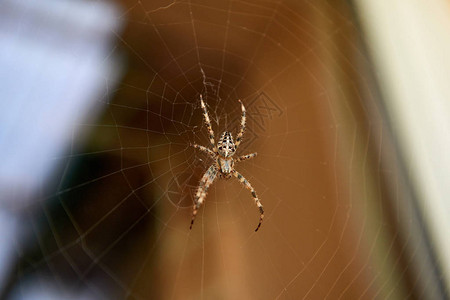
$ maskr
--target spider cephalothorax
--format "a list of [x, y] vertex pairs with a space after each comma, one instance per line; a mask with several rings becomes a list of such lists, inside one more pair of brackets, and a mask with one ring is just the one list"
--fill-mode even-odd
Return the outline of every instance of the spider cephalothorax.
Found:
[[208, 188], [218, 176], [228, 179], [234, 176], [249, 190], [250, 190], [255, 202], [259, 209], [260, 213], [260, 219], [257, 228], [254, 230], [257, 231], [261, 225], [264, 215], [264, 211], [256, 192], [248, 181], [238, 172], [234, 168], [235, 163], [255, 157], [258, 153], [254, 153], [241, 156], [236, 159], [233, 156], [241, 142], [245, 130], [246, 116], [246, 111], [243, 103], [239, 100], [241, 104], [242, 114], [240, 131], [236, 137], [236, 142], [233, 141], [233, 137], [231, 133], [227, 131], [223, 132], [219, 139], [217, 146], [215, 145], [214, 136], [209, 117], [206, 107], [203, 101], [202, 95], [200, 95], [200, 100], [203, 113], [209, 134], [209, 138], [211, 149], [200, 145], [194, 144], [192, 146], [205, 152], [215, 161], [208, 169], [200, 181], [195, 197], [195, 202], [193, 208], [193, 212], [190, 229], [192, 227], [198, 210], [206, 198]]

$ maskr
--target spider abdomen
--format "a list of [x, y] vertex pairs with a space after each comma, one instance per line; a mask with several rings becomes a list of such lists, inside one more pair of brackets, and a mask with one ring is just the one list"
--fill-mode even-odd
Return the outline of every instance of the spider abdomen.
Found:
[[218, 147], [218, 153], [222, 156], [226, 158], [233, 156], [236, 150], [236, 147], [233, 141], [233, 138], [231, 133], [226, 131], [224, 132], [223, 132], [218, 142], [217, 149]]

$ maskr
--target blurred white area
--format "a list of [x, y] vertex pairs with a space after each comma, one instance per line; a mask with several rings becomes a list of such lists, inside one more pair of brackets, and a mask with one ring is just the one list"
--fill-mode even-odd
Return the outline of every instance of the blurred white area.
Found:
[[55, 158], [63, 156], [70, 146], [78, 124], [91, 115], [97, 113], [103, 96], [110, 80], [114, 81], [115, 74], [108, 55], [111, 45], [112, 32], [118, 29], [117, 9], [103, 2], [45, 0], [37, 1], [15, 0], [0, 1], [0, 155], [2, 162], [0, 169], [0, 206], [16, 207], [33, 198], [36, 191], [48, 177], [56, 166]]
[[[91, 119], [102, 109], [105, 94], [119, 74], [114, 61], [110, 56], [113, 47], [112, 40], [120, 25], [117, 8], [108, 3], [94, 1], [42, 0], [38, 1], [16, 0], [2, 0], [0, 4], [0, 155], [1, 159], [0, 172], [0, 299], [2, 289], [11, 267], [14, 263], [14, 239], [19, 239], [27, 228], [27, 224], [16, 219], [12, 212], [24, 205], [31, 204], [38, 199], [37, 193], [58, 165], [56, 158], [68, 155], [76, 134], [80, 134], [78, 126], [84, 120]], [[89, 299], [85, 296], [62, 297], [49, 286], [36, 292], [31, 282], [29, 287], [22, 284], [17, 299]]]
[[23, 299], [32, 300], [88, 300], [99, 299], [100, 297], [96, 296], [92, 293], [86, 290], [61, 290], [60, 286], [56, 286], [55, 282], [39, 280], [40, 281], [35, 281], [27, 282], [24, 284], [27, 288], [23, 290], [15, 290], [9, 298], [9, 300], [25, 300]]
[[386, 100], [385, 104], [395, 135], [398, 139], [399, 150], [405, 161], [414, 190], [417, 196], [419, 206], [436, 258], [448, 292], [450, 285], [450, 240], [448, 232], [450, 228], [450, 59], [450, 2], [445, 0], [408, 0], [372, 1], [356, 0], [363, 27], [369, 38], [368, 42], [376, 67], [381, 88]]

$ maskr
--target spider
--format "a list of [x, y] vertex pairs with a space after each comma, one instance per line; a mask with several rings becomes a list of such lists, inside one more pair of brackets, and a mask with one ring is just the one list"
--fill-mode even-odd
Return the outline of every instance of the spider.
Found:
[[255, 233], [260, 228], [264, 215], [263, 207], [255, 191], [249, 182], [238, 172], [234, 169], [234, 164], [255, 157], [258, 153], [253, 153], [234, 158], [233, 157], [242, 140], [245, 129], [246, 119], [246, 110], [241, 100], [237, 100], [241, 103], [242, 114], [240, 130], [237, 135], [235, 143], [231, 133], [227, 131], [223, 132], [220, 137], [216, 147], [214, 135], [207, 109], [203, 100], [202, 95], [200, 95], [201, 106], [203, 110], [203, 114], [209, 134], [209, 138], [211, 149], [200, 145], [194, 144], [191, 146], [204, 152], [210, 156], [215, 162], [207, 170], [200, 181], [195, 197], [190, 228], [191, 230], [198, 211], [206, 197], [208, 189], [218, 176], [225, 179], [229, 179], [233, 176], [237, 178], [242, 185], [250, 191], [259, 210], [260, 214], [260, 218]]

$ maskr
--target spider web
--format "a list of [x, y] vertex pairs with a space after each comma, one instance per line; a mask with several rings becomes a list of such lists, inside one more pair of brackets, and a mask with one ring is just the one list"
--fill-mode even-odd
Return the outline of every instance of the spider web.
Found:
[[[148, 1], [124, 0], [120, 2], [124, 11], [120, 18], [126, 25], [125, 32], [115, 33], [118, 41], [114, 52], [122, 58], [127, 71], [114, 90], [105, 88], [105, 95], [97, 100], [107, 105], [101, 119], [80, 126], [91, 134], [83, 145], [74, 144], [69, 154], [58, 159], [64, 163], [53, 187], [44, 191], [39, 211], [31, 210], [27, 213], [33, 225], [33, 233], [27, 245], [17, 245], [24, 253], [17, 270], [16, 290], [30, 281], [46, 282], [64, 289], [86, 290], [95, 299], [324, 299], [420, 298], [424, 290], [433, 288], [432, 280], [410, 263], [422, 248], [416, 244], [418, 230], [403, 229], [404, 222], [416, 223], [414, 212], [405, 202], [410, 196], [402, 178], [390, 135], [386, 130], [388, 123], [379, 107], [379, 95], [373, 80], [370, 62], [360, 39], [360, 32], [350, 6], [345, 1]], [[201, 176], [213, 162], [205, 155], [188, 145], [195, 143], [208, 147], [208, 137], [199, 102], [200, 93], [205, 98], [216, 138], [225, 130], [237, 132], [240, 116], [239, 98], [248, 110], [247, 129], [237, 155], [258, 152], [257, 158], [235, 165], [257, 190], [266, 213], [262, 228], [254, 233], [259, 214], [250, 193], [234, 179], [215, 181], [191, 231], [189, 226], [193, 196]]]

